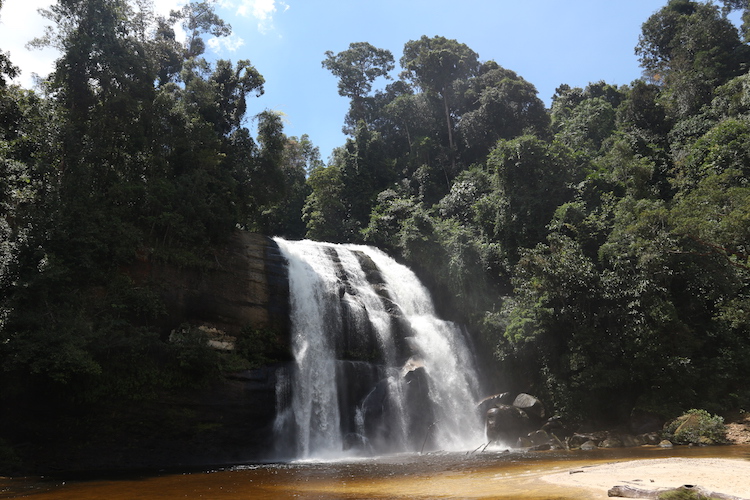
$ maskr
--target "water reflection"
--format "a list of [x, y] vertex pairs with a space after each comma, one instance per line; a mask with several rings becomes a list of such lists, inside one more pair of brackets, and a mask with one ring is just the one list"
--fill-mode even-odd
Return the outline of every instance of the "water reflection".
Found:
[[246, 464], [200, 472], [139, 475], [82, 480], [78, 478], [55, 478], [0, 479], [0, 498], [65, 499], [88, 500], [146, 498], [150, 499], [207, 498], [224, 500], [245, 499], [402, 499], [467, 498], [564, 499], [597, 498], [583, 491], [559, 487], [539, 481], [540, 476], [561, 470], [595, 464], [641, 458], [691, 457], [741, 458], [750, 460], [750, 446], [728, 446], [698, 448], [680, 447], [669, 450], [657, 448], [639, 448], [566, 452], [506, 452], [500, 449], [471, 454], [449, 453], [391, 455], [377, 458], [324, 462], [300, 462], [280, 464]]

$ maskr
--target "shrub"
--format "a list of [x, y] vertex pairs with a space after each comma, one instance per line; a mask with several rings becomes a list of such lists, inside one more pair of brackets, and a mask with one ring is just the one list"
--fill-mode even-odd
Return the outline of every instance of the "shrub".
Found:
[[663, 493], [658, 496], [658, 500], [711, 500], [711, 498], [700, 494], [696, 492], [692, 491], [674, 490], [676, 491], [670, 491]]
[[665, 428], [665, 437], [678, 444], [719, 444], [726, 443], [726, 429], [723, 418], [719, 416], [709, 414], [706, 410], [692, 409], [687, 412], [673, 421], [669, 422]]

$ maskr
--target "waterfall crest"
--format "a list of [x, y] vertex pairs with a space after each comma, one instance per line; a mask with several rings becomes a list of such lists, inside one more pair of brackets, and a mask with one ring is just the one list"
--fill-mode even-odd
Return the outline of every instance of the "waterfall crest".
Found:
[[304, 241], [287, 241], [276, 237], [277, 244], [288, 263], [294, 367], [278, 378], [277, 397], [276, 441], [282, 455], [300, 458], [338, 457], [348, 453], [374, 454], [435, 449], [463, 450], [478, 446], [483, 440], [483, 423], [476, 411], [478, 380], [473, 357], [462, 330], [454, 324], [437, 318], [429, 293], [412, 272], [375, 248], [358, 245], [343, 245]]

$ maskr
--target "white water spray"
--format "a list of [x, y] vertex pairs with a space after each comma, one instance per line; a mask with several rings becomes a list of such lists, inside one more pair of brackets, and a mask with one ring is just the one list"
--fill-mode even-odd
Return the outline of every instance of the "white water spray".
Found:
[[429, 449], [469, 450], [484, 440], [482, 421], [476, 410], [478, 383], [473, 357], [460, 328], [436, 317], [429, 293], [409, 269], [373, 247], [275, 239], [288, 263], [291, 313], [292, 343], [295, 365], [288, 377], [281, 378], [287, 385], [278, 394], [290, 394], [279, 401], [276, 431], [293, 449], [283, 451], [297, 458], [336, 457], [348, 452], [373, 453], [419, 451], [429, 443]]

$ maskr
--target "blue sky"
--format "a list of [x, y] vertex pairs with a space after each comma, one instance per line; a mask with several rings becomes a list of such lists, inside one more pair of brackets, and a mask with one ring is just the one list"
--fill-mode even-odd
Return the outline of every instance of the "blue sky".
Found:
[[[423, 36], [442, 36], [463, 42], [478, 53], [481, 60], [494, 60], [502, 66], [514, 71], [536, 86], [540, 98], [548, 104], [556, 87], [563, 83], [579, 87], [602, 79], [613, 84], [628, 84], [641, 74], [634, 52], [642, 24], [668, 0], [603, 1], [599, 0], [456, 0], [220, 0], [216, 12], [235, 29], [232, 37], [218, 44], [206, 55], [233, 60], [249, 59], [266, 79], [265, 94], [259, 98], [251, 98], [248, 108], [249, 116], [270, 108], [285, 113], [287, 136], [308, 134], [326, 160], [332, 149], [346, 141], [341, 129], [349, 101], [337, 94], [337, 80], [320, 65], [326, 50], [343, 51], [350, 43], [365, 41], [377, 47], [390, 50], [398, 62], [406, 42]], [[5, 0], [0, 15], [0, 50], [10, 52], [11, 60], [24, 71], [19, 83], [31, 87], [31, 72], [47, 74], [56, 55], [52, 52], [27, 51], [23, 44], [42, 34], [46, 22], [35, 10], [50, 5], [50, 0]], [[157, 10], [165, 13], [179, 5], [181, 0], [156, 0]]]

